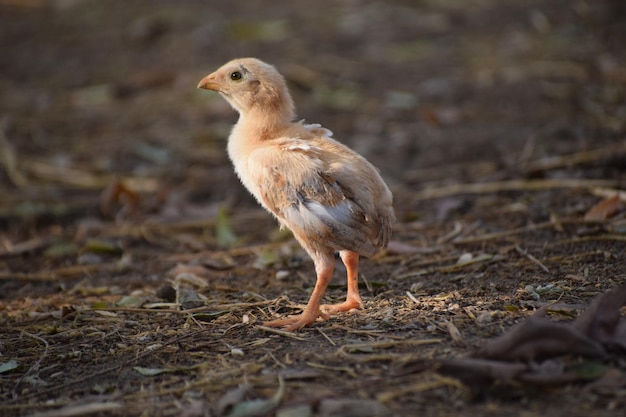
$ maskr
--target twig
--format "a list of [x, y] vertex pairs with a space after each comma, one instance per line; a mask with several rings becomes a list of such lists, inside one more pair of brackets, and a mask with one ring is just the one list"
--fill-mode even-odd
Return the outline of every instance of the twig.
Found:
[[56, 281], [59, 279], [57, 275], [53, 273], [24, 273], [10, 272], [0, 271], [0, 280], [9, 280], [32, 281]]
[[359, 274], [366, 287], [366, 289], [370, 292], [374, 291], [373, 290], [371, 283], [369, 281], [365, 275], [366, 274], [360, 273], [362, 274]]
[[27, 273], [12, 272], [0, 271], [0, 280], [6, 279], [6, 280], [10, 279], [26, 281], [54, 281], [58, 280], [62, 277], [68, 278], [75, 277], [81, 277], [87, 274], [95, 272], [102, 272], [119, 271], [121, 268], [119, 264], [115, 262], [115, 263], [87, 265], [72, 265], [55, 269], [49, 272]]
[[568, 239], [552, 243], [550, 246], [554, 246], [558, 245], [574, 243], [580, 243], [592, 241], [626, 241], [626, 235], [618, 234], [604, 234], [600, 235], [595, 235], [576, 238]]
[[20, 378], [15, 385], [12, 391], [12, 395], [13, 399], [17, 398], [17, 391], [22, 382], [31, 372], [31, 371], [38, 370], [43, 359], [47, 356], [48, 350], [49, 345], [47, 341], [39, 336], [30, 333], [26, 331], [22, 331], [22, 335], [33, 339], [44, 344], [44, 350], [39, 358]]
[[332, 346], [336, 346], [336, 343], [327, 335], [326, 334], [321, 328], [317, 328], [318, 332], [325, 338], [327, 339]]
[[274, 304], [277, 300], [269, 300], [265, 301], [248, 303], [236, 303], [216, 305], [209, 305], [183, 310], [174, 309], [144, 308], [122, 307], [86, 308], [75, 312], [80, 313], [92, 311], [106, 311], [117, 312], [140, 313], [168, 313], [182, 315], [187, 315], [196, 313], [209, 312], [215, 313], [215, 311], [229, 311], [241, 308], [246, 308], [262, 306], [270, 304]]
[[448, 273], [454, 272], [472, 265], [497, 262], [505, 258], [501, 255], [484, 254], [480, 254], [465, 262], [440, 266], [417, 270], [394, 275], [394, 279], [403, 279], [430, 274], [435, 272]]
[[301, 341], [306, 341], [310, 339], [297, 336], [294, 334], [290, 332], [281, 330], [266, 326], [258, 325], [254, 327], [256, 327], [259, 329], [269, 332]]
[[353, 350], [351, 351], [367, 348], [371, 348], [373, 349], [380, 348], [384, 349], [402, 345], [413, 346], [417, 346], [429, 344], [437, 344], [442, 342], [442, 339], [432, 338], [434, 339], [418, 339], [381, 341], [377, 342], [367, 343], [357, 343], [344, 345], [340, 347], [336, 352], [341, 355], [348, 356], [349, 351]]
[[550, 273], [550, 271], [544, 264], [531, 254], [517, 245], [516, 244], [515, 248], [517, 252], [526, 257], [533, 262], [543, 269], [545, 272]]
[[419, 305], [420, 303], [418, 299], [409, 291], [406, 291], [406, 294], [408, 297], [410, 299], [415, 303]]
[[14, 185], [18, 187], [24, 187], [28, 182], [25, 176], [19, 170], [17, 166], [17, 154], [13, 146], [8, 140], [6, 136], [6, 126], [8, 123], [8, 119], [5, 115], [0, 122], [0, 163], [4, 168], [7, 176]]

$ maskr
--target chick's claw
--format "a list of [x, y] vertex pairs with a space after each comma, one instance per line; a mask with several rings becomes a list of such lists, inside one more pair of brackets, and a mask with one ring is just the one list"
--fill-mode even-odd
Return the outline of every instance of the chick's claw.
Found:
[[286, 331], [290, 331], [291, 332], [299, 330], [314, 323], [319, 316], [324, 320], [329, 320], [329, 315], [324, 313], [319, 310], [317, 314], [314, 312], [308, 312], [306, 311], [301, 314], [288, 317], [288, 318], [269, 321], [263, 323], [264, 326], [281, 328]]
[[319, 308], [323, 311], [329, 315], [336, 314], [336, 313], [349, 311], [353, 309], [363, 309], [363, 304], [360, 298], [350, 298], [345, 301], [341, 303], [329, 305], [323, 305]]

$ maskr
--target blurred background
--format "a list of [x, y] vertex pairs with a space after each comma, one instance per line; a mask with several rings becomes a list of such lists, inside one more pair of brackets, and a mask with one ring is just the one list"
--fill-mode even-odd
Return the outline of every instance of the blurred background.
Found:
[[[50, 213], [57, 215], [96, 207], [94, 198], [116, 179], [124, 179], [133, 192], [146, 194], [150, 211], [161, 212], [167, 204], [172, 216], [186, 209], [170, 204], [173, 200], [254, 204], [237, 182], [225, 154], [225, 139], [237, 116], [219, 96], [195, 89], [198, 80], [232, 58], [252, 55], [275, 65], [287, 77], [300, 117], [332, 129], [336, 137], [373, 161], [396, 190], [400, 206], [405, 193], [433, 184], [519, 177], [533, 174], [522, 170], [524, 161], [557, 153], [579, 151], [623, 139], [626, 116], [626, 71], [625, 67], [626, 8], [621, 1], [444, 0], [396, 1], [341, 0], [314, 4], [308, 1], [178, 1], [4, 0], [0, 2], [0, 113], [1, 117], [0, 216], [6, 230], [7, 220]], [[608, 175], [600, 169], [594, 176]]]

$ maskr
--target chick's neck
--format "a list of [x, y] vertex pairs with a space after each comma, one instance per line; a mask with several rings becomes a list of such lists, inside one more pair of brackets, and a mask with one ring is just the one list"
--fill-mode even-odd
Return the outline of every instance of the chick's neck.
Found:
[[295, 118], [295, 113], [291, 99], [280, 105], [272, 106], [273, 108], [266, 106], [252, 107], [240, 112], [239, 119], [236, 126], [238, 131], [244, 131], [249, 134], [262, 140], [271, 138], [280, 131], [286, 128], [292, 123]]

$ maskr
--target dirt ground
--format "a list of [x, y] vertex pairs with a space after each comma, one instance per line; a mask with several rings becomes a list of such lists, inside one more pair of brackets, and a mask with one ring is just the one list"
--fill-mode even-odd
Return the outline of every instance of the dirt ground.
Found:
[[[626, 362], [623, 349], [599, 359], [567, 351], [553, 358], [509, 361], [533, 370], [593, 368], [595, 373], [541, 382], [498, 377], [485, 380], [442, 370], [442, 361], [469, 358], [486, 343], [550, 305], [549, 321], [571, 324], [601, 293], [626, 283], [626, 8], [624, 1], [517, 0], [329, 1], [192, 1], [0, 0], [0, 415], [197, 416], [543, 416], [618, 416], [626, 406]], [[377, 164], [394, 193], [397, 220], [389, 249], [360, 263], [364, 310], [341, 314], [292, 334], [265, 328], [261, 321], [299, 312], [314, 285], [313, 263], [240, 186], [225, 153], [226, 137], [237, 116], [218, 95], [194, 88], [201, 78], [231, 58], [252, 55], [274, 64], [286, 76], [301, 117], [331, 129], [338, 138]], [[339, 262], [326, 301], [340, 301], [345, 295], [345, 271]]]

